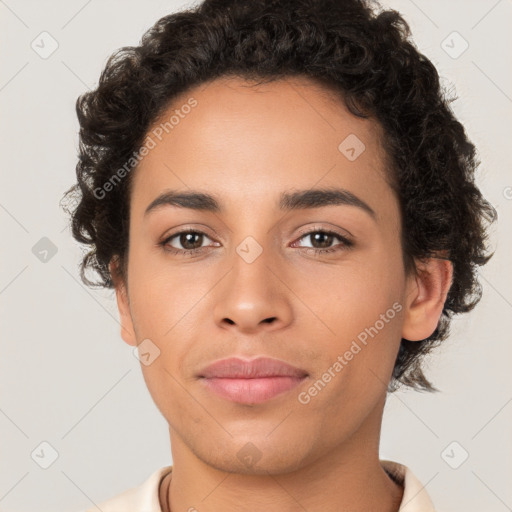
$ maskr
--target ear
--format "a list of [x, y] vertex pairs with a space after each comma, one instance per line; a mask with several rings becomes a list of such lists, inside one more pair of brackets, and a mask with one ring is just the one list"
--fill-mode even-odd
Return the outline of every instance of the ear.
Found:
[[128, 293], [126, 284], [124, 280], [118, 272], [118, 261], [114, 256], [109, 265], [109, 269], [115, 288], [117, 304], [119, 312], [121, 325], [121, 337], [126, 343], [133, 346], [137, 345], [136, 337], [130, 310]]
[[407, 279], [404, 320], [402, 331], [402, 338], [411, 341], [418, 341], [428, 338], [436, 329], [448, 293], [452, 284], [453, 270], [452, 262], [447, 259], [431, 258], [416, 263], [417, 273], [412, 273]]

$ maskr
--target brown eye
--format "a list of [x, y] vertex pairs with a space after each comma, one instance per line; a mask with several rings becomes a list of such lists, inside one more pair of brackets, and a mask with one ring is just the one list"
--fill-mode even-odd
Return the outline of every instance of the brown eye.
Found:
[[191, 230], [187, 230], [173, 234], [161, 242], [161, 245], [167, 250], [176, 254], [183, 253], [191, 253], [198, 252], [202, 249], [205, 238], [210, 240], [208, 236], [203, 232]]
[[[322, 249], [329, 248], [336, 237], [331, 234], [319, 231], [308, 235], [313, 243], [313, 247]], [[318, 246], [314, 245], [318, 243]]]
[[[299, 240], [305, 240], [309, 239], [311, 242], [311, 247], [301, 246], [305, 251], [312, 251], [316, 254], [324, 254], [350, 248], [354, 243], [342, 235], [333, 231], [328, 230], [316, 229], [302, 234]], [[334, 243], [337, 241], [340, 243]]]
[[181, 233], [178, 238], [179, 242], [185, 250], [193, 250], [198, 248], [202, 246], [203, 236], [202, 234], [195, 232], [189, 232], [185, 233]]

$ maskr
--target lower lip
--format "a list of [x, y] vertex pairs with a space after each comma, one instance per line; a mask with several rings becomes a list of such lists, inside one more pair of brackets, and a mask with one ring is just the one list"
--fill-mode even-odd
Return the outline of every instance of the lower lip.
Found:
[[275, 377], [255, 378], [202, 378], [208, 388], [215, 393], [220, 396], [231, 401], [244, 404], [256, 404], [264, 402], [293, 389], [301, 383], [305, 378], [285, 376], [279, 376]]

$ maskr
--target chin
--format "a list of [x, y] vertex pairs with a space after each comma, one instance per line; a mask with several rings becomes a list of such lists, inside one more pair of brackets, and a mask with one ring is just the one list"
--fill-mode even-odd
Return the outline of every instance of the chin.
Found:
[[224, 443], [223, 451], [203, 453], [195, 452], [197, 457], [210, 466], [224, 472], [245, 475], [275, 475], [289, 473], [301, 468], [307, 455], [297, 451], [300, 444], [294, 445], [289, 442], [281, 444], [280, 450], [263, 438], [258, 442], [259, 438], [256, 434], [253, 441], [234, 442], [230, 450]]

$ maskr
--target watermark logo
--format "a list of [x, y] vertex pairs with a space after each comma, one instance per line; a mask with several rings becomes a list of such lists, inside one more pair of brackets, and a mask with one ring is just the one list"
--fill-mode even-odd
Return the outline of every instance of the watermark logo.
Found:
[[46, 237], [42, 237], [32, 248], [32, 252], [42, 263], [46, 263], [50, 261], [55, 255], [58, 251], [57, 247], [50, 239]]
[[143, 365], [147, 366], [151, 365], [160, 355], [161, 352], [157, 345], [148, 338], [143, 340], [140, 344], [135, 347], [132, 352], [135, 358], [139, 360]]
[[256, 260], [260, 256], [263, 251], [263, 249], [259, 243], [251, 236], [248, 236], [237, 246], [236, 251], [239, 255], [245, 262], [250, 264]]
[[42, 31], [31, 43], [31, 48], [43, 59], [47, 59], [58, 49], [59, 45], [56, 39], [50, 34], [46, 31]]
[[260, 460], [262, 456], [262, 452], [252, 443], [248, 442], [238, 451], [237, 456], [240, 461], [246, 466], [250, 468], [254, 467], [255, 464]]
[[364, 143], [354, 134], [350, 134], [339, 144], [338, 149], [349, 161], [354, 161], [364, 152], [366, 148]]
[[461, 444], [456, 441], [452, 441], [441, 453], [441, 458], [453, 469], [457, 469], [469, 458], [469, 454]]
[[59, 458], [59, 454], [55, 448], [47, 441], [42, 441], [31, 453], [31, 458], [43, 469], [47, 469]]
[[457, 59], [469, 48], [469, 44], [459, 32], [453, 30], [441, 43], [441, 48], [453, 59]]

